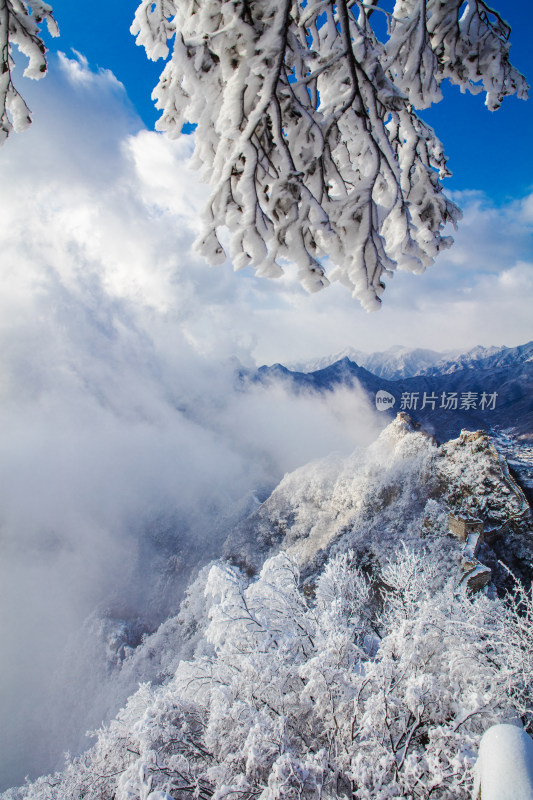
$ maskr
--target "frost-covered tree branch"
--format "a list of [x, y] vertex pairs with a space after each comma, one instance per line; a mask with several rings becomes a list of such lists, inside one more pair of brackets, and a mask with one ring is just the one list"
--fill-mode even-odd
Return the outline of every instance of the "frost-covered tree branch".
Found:
[[35, 79], [41, 78], [47, 69], [44, 44], [40, 35], [40, 25], [45, 19], [51, 36], [58, 36], [57, 25], [52, 15], [52, 7], [41, 0], [0, 0], [0, 48], [1, 52], [0, 71], [0, 144], [6, 139], [13, 130], [21, 131], [31, 123], [31, 116], [29, 108], [13, 82], [13, 71], [14, 63], [12, 49], [15, 44], [21, 53], [30, 61], [24, 71], [24, 76]]
[[177, 138], [186, 122], [197, 123], [194, 162], [212, 188], [200, 250], [214, 263], [226, 258], [218, 233], [225, 227], [231, 232], [230, 255], [237, 269], [251, 264], [261, 276], [280, 276], [285, 260], [297, 264], [301, 283], [312, 292], [335, 280], [343, 282], [368, 310], [379, 307], [385, 278], [398, 267], [421, 273], [452, 240], [441, 232], [448, 221], [456, 224], [461, 212], [443, 193], [439, 179], [449, 175], [441, 142], [415, 112], [441, 100], [441, 82], [446, 79], [472, 93], [486, 91], [488, 108], [496, 109], [506, 95], [527, 96], [526, 79], [509, 64], [508, 25], [482, 1], [398, 0], [388, 20], [388, 32], [383, 42], [375, 32], [378, 4], [355, 0], [238, 0], [222, 3], [217, 0], [142, 0], [131, 29], [152, 59], [168, 56], [171, 39], [174, 48], [153, 95], [162, 113], [158, 128]]
[[[297, 264], [300, 282], [312, 292], [337, 279], [370, 310], [379, 307], [386, 277], [399, 268], [421, 273], [452, 240], [442, 232], [447, 222], [457, 223], [461, 211], [443, 194], [440, 179], [449, 175], [442, 144], [416, 112], [442, 100], [441, 83], [445, 79], [474, 94], [485, 90], [487, 107], [497, 109], [506, 95], [528, 96], [525, 78], [509, 63], [509, 26], [481, 0], [396, 0], [392, 14], [380, 8], [379, 1], [337, 0], [142, 0], [131, 29], [151, 59], [169, 59], [153, 95], [163, 114], [157, 126], [172, 137], [180, 136], [185, 122], [197, 124], [194, 162], [212, 188], [199, 249], [214, 263], [226, 259], [219, 236], [224, 228], [231, 232], [229, 253], [237, 269], [251, 264], [261, 276], [280, 276], [287, 261]], [[30, 123], [29, 109], [13, 82], [13, 44], [30, 60], [24, 75], [38, 79], [46, 70], [45, 48], [40, 35], [40, 24], [46, 19], [51, 35], [58, 34], [50, 6], [41, 0], [0, 0], [1, 100], [0, 141]], [[387, 18], [387, 33], [377, 35], [376, 18]]]

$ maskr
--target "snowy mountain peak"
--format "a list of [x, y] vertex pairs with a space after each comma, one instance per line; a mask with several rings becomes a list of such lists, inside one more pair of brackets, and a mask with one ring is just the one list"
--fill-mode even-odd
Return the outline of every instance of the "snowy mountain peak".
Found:
[[395, 380], [424, 375], [449, 374], [461, 369], [484, 368], [492, 368], [526, 363], [533, 360], [533, 341], [516, 347], [498, 346], [485, 347], [478, 345], [466, 351], [454, 350], [439, 352], [424, 348], [411, 348], [401, 345], [396, 345], [384, 351], [368, 353], [349, 347], [337, 354], [309, 361], [288, 364], [289, 369], [302, 373], [309, 373], [324, 369], [346, 358], [381, 378]]
[[428, 436], [419, 423], [415, 422], [406, 412], [399, 412], [394, 419], [381, 433], [379, 439], [390, 438], [400, 438], [409, 433], [422, 432], [422, 434]]
[[450, 511], [483, 519], [487, 531], [500, 532], [497, 547], [505, 547], [517, 559], [530, 559], [533, 548], [530, 538], [519, 533], [528, 520], [529, 507], [521, 490], [511, 477], [504, 460], [498, 454], [486, 434], [463, 432], [459, 438], [440, 446], [406, 414], [400, 413], [366, 450], [353, 452], [349, 457], [333, 456], [310, 463], [287, 475], [264, 503], [229, 536], [225, 550], [231, 559], [253, 570], [258, 569], [264, 558], [282, 549], [294, 555], [306, 569], [314, 569], [328, 554], [352, 548], [361, 560], [381, 563], [397, 549], [400, 540], [418, 548], [423, 534], [427, 547], [439, 550], [441, 559], [449, 559], [449, 570], [458, 569], [459, 551], [448, 538], [448, 515]]
[[427, 448], [428, 444], [434, 445], [436, 440], [428, 433], [405, 412], [399, 412], [392, 422], [383, 429], [375, 442], [368, 447], [368, 454], [377, 461], [382, 461], [386, 464], [392, 459], [399, 459], [416, 454]]

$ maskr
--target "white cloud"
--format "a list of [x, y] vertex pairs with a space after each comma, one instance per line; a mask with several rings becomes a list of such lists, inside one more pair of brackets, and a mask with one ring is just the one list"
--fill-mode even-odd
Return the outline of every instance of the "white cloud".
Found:
[[58, 51], [59, 63], [60, 67], [72, 85], [95, 86], [102, 87], [102, 84], [125, 92], [125, 87], [116, 77], [112, 71], [108, 69], [100, 68], [95, 72], [91, 70], [86, 56], [73, 49], [74, 58], [69, 58], [62, 51]]
[[[41, 222], [49, 215], [62, 222], [59, 234], [67, 248], [78, 247], [84, 258], [99, 260], [100, 247], [106, 254], [106, 266], [102, 273], [106, 291], [142, 296], [148, 305], [174, 312], [182, 335], [204, 354], [217, 351], [225, 340], [226, 352], [252, 356], [258, 363], [309, 358], [341, 350], [348, 344], [369, 351], [400, 343], [412, 346], [423, 344], [439, 349], [486, 344], [516, 344], [531, 338], [531, 327], [526, 321], [531, 299], [527, 282], [514, 299], [512, 324], [488, 325], [487, 302], [499, 319], [505, 309], [497, 295], [488, 298], [486, 275], [512, 269], [515, 264], [533, 261], [531, 196], [496, 207], [478, 191], [459, 192], [455, 197], [465, 212], [451, 250], [443, 252], [435, 265], [419, 276], [399, 272], [389, 280], [382, 310], [375, 314], [364, 313], [339, 284], [313, 296], [306, 295], [290, 273], [278, 281], [259, 281], [247, 270], [234, 277], [229, 264], [212, 270], [195, 255], [190, 245], [199, 228], [201, 212], [208, 190], [186, 165], [192, 142], [188, 136], [174, 143], [140, 128], [123, 95], [115, 92], [108, 74], [91, 72], [86, 60], [78, 54], [76, 60], [65, 58], [55, 84], [42, 82], [35, 96], [34, 106], [47, 85], [47, 109], [36, 109], [36, 124], [41, 126], [41, 136], [35, 136], [31, 147], [10, 141], [10, 153], [14, 153], [11, 179], [25, 181], [27, 197], [35, 196]], [[66, 68], [84, 79], [60, 86], [62, 97], [54, 87], [64, 73]], [[68, 179], [55, 175], [55, 159], [68, 164]], [[14, 168], [22, 159], [29, 165], [24, 176], [15, 178]], [[465, 319], [462, 307], [468, 300], [470, 312]], [[68, 85], [72, 90], [64, 103]], [[96, 202], [96, 194], [107, 203]], [[81, 203], [73, 198], [76, 189]]]
[[172, 141], [156, 133], [144, 130], [129, 138], [125, 145], [126, 151], [133, 161], [135, 176], [142, 201], [149, 208], [176, 215], [186, 222], [190, 231], [195, 235], [201, 230], [201, 212], [207, 200], [209, 192], [208, 187], [200, 183], [198, 173], [188, 166], [193, 147], [192, 137], [185, 136], [176, 141]]
[[533, 192], [521, 201], [520, 208], [521, 213], [520, 217], [526, 224], [533, 225]]

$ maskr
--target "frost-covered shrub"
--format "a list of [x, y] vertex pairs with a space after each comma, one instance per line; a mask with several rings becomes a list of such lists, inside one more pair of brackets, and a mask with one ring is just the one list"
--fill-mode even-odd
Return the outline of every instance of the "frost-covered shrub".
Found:
[[349, 552], [328, 561], [311, 596], [302, 591], [297, 565], [283, 552], [267, 561], [258, 577], [251, 581], [235, 568], [221, 562], [211, 568], [205, 587], [208, 615], [205, 637], [213, 651], [180, 664], [173, 678], [161, 687], [142, 686], [110, 725], [97, 732], [96, 744], [88, 753], [69, 762], [65, 771], [4, 795], [11, 800], [71, 800], [113, 797], [117, 800], [145, 800], [152, 793], [166, 793], [176, 800], [238, 797], [263, 800], [349, 796], [355, 800], [397, 798], [469, 798], [479, 741], [485, 729], [503, 719], [520, 716], [528, 726], [532, 725], [531, 595], [520, 588], [510, 602], [479, 596], [473, 600], [456, 594], [450, 584], [437, 591], [431, 587], [439, 566], [429, 557], [404, 549], [372, 585], [358, 570]]

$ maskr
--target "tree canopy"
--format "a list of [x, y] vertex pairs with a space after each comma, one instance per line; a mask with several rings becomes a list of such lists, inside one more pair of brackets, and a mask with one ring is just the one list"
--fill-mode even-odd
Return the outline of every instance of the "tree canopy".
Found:
[[[445, 79], [473, 94], [485, 91], [487, 108], [496, 110], [506, 95], [527, 96], [527, 82], [509, 62], [509, 25], [481, 0], [397, 0], [387, 6], [387, 0], [141, 0], [131, 30], [150, 58], [168, 60], [153, 95], [162, 114], [157, 127], [172, 137], [180, 136], [186, 123], [196, 124], [194, 162], [213, 189], [205, 212], [205, 229], [198, 244], [202, 253], [213, 263], [226, 260], [223, 229], [230, 231], [229, 254], [236, 269], [252, 265], [261, 276], [277, 277], [289, 261], [297, 265], [300, 282], [313, 292], [336, 280], [341, 281], [368, 310], [379, 307], [386, 277], [397, 268], [421, 273], [452, 240], [442, 231], [447, 223], [457, 224], [461, 211], [442, 191], [441, 179], [449, 175], [442, 143], [417, 113], [442, 99], [441, 84]], [[11, 46], [16, 43], [31, 60], [25, 74], [37, 78], [47, 69], [38, 26], [45, 18], [52, 33], [57, 33], [50, 6], [39, 0], [0, 0], [0, 39], [3, 68], [0, 90], [3, 100], [0, 134], [5, 138], [13, 128], [20, 129], [29, 121], [28, 109], [13, 84]]]
[[191, 585], [181, 613], [182, 622], [197, 628], [203, 645], [193, 660], [180, 662], [175, 674], [161, 686], [142, 685], [112, 722], [95, 733], [97, 740], [88, 752], [68, 761], [65, 770], [4, 794], [5, 800], [99, 800], [104, 797], [119, 800], [302, 800], [390, 800], [394, 798], [466, 800], [471, 797], [472, 771], [483, 731], [503, 719], [521, 718], [526, 731], [532, 727], [531, 655], [532, 651], [532, 595], [519, 586], [505, 601], [480, 595], [470, 599], [447, 583], [438, 589], [440, 565], [427, 555], [400, 548], [397, 558], [385, 564], [373, 584], [357, 569], [352, 551], [330, 559], [306, 595], [296, 564], [283, 552], [267, 560], [253, 581], [225, 562], [216, 563]]

